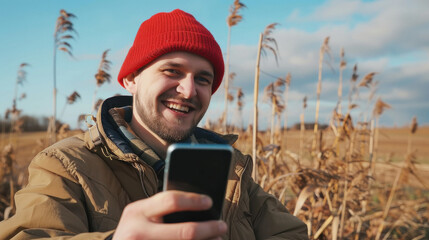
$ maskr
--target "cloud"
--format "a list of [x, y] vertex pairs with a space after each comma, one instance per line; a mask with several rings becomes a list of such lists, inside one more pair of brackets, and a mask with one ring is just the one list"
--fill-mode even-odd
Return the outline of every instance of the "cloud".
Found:
[[408, 83], [415, 82], [421, 84], [425, 83], [427, 84], [428, 83], [427, 76], [429, 76], [429, 65], [427, 60], [428, 58], [425, 59], [420, 62], [404, 64], [401, 66], [396, 67], [391, 69], [391, 70], [388, 74], [389, 79], [396, 82], [400, 81], [404, 81]]
[[388, 101], [391, 100], [398, 101], [411, 100], [415, 99], [415, 93], [407, 89], [395, 88], [392, 89], [388, 92], [390, 93], [381, 94], [381, 98]]
[[[260, 94], [265, 86], [276, 79], [272, 76], [283, 77], [289, 72], [292, 74], [291, 92], [290, 99], [296, 102], [290, 107], [301, 109], [303, 95], [309, 97], [309, 110], [311, 113], [315, 101], [318, 73], [319, 51], [325, 37], [330, 36], [331, 58], [325, 56], [322, 75], [322, 110], [327, 111], [320, 119], [329, 119], [329, 115], [337, 100], [339, 72], [339, 57], [340, 49], [344, 47], [346, 55], [347, 66], [343, 73], [343, 101], [347, 98], [353, 66], [357, 64], [359, 77], [358, 81], [369, 72], [377, 72], [373, 81], [380, 81], [376, 94], [392, 104], [396, 110], [389, 114], [400, 116], [404, 110], [409, 116], [411, 109], [422, 116], [423, 121], [429, 122], [429, 118], [421, 110], [428, 111], [428, 106], [424, 108], [395, 108], [395, 104], [403, 104], [417, 107], [419, 101], [429, 101], [424, 89], [429, 89], [427, 78], [429, 74], [429, 34], [427, 30], [429, 2], [424, 0], [418, 0], [411, 3], [397, 0], [365, 1], [346, 1], [332, 0], [319, 7], [313, 13], [303, 13], [295, 9], [286, 21], [305, 22], [313, 24], [320, 24], [318, 28], [311, 30], [290, 27], [286, 28], [281, 25], [272, 33], [277, 42], [279, 50], [279, 61], [277, 65], [273, 56], [269, 53], [261, 59]], [[256, 46], [233, 45], [231, 49], [231, 70], [238, 74], [234, 84], [244, 88], [245, 94], [253, 96], [253, 84], [256, 55]], [[404, 124], [406, 117], [385, 119], [385, 124]], [[361, 105], [365, 106], [369, 94], [367, 90], [361, 89]], [[334, 71], [330, 70], [328, 62], [333, 67]], [[301, 111], [290, 111], [296, 113]]]
[[429, 40], [429, 31], [425, 30], [429, 21], [429, 15], [425, 13], [429, 6], [429, 2], [424, 0], [419, 0], [415, 1], [411, 4], [398, 0], [386, 0], [365, 2], [357, 1], [350, 1], [332, 0], [317, 8], [312, 14], [302, 15], [295, 10], [292, 15], [292, 22], [309, 22], [313, 24], [320, 24], [321, 26], [314, 34], [320, 37], [320, 34], [331, 36], [333, 47], [337, 47], [337, 43], [344, 47], [351, 56], [370, 57], [375, 57], [381, 54], [388, 55], [399, 55], [409, 51], [418, 51], [418, 49], [427, 49]]
[[333, 0], [328, 2], [316, 10], [309, 18], [313, 21], [333, 21], [346, 20], [351, 18], [363, 5], [360, 1], [356, 0], [343, 1], [341, 0]]
[[425, 12], [429, 6], [429, 2], [425, 1], [416, 1], [411, 4], [401, 1], [388, 1], [384, 0], [374, 2], [362, 3], [362, 10], [356, 9], [356, 14], [360, 14], [367, 12], [372, 12], [367, 21], [362, 21], [355, 26], [351, 26], [342, 34], [335, 30], [344, 30], [343, 26], [339, 28], [334, 27], [332, 33], [339, 36], [340, 40], [344, 43], [347, 49], [351, 49], [353, 55], [360, 55], [364, 57], [373, 57], [381, 54], [386, 55], [398, 55], [411, 51], [417, 51], [422, 48], [427, 48], [429, 40], [429, 32], [422, 30], [427, 28], [427, 24], [429, 21], [429, 17]]

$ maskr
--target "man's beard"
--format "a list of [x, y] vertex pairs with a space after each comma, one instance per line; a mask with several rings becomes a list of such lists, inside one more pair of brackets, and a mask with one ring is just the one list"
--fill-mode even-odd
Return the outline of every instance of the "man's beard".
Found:
[[[146, 109], [155, 109], [155, 106], [147, 108], [142, 104], [141, 104], [137, 96], [136, 102], [136, 106], [133, 111], [138, 111], [137, 113], [143, 122], [150, 130], [168, 143], [174, 143], [183, 141], [189, 138], [192, 134], [197, 125], [201, 119], [196, 122], [194, 126], [190, 127], [190, 129], [181, 129], [169, 126], [164, 123], [166, 122], [161, 121], [161, 115], [160, 117], [157, 111], [153, 115]], [[180, 125], [181, 121], [179, 118], [177, 124]]]

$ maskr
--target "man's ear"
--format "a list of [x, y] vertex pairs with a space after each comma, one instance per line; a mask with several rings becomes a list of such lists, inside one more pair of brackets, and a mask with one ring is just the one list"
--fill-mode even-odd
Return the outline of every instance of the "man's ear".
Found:
[[132, 94], [133, 95], [135, 94], [137, 89], [137, 85], [135, 79], [135, 75], [134, 73], [130, 73], [124, 78], [123, 79], [123, 84], [126, 90]]

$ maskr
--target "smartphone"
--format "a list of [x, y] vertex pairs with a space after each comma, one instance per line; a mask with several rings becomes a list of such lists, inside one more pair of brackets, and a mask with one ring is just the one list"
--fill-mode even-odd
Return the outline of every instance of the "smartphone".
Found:
[[178, 212], [166, 215], [163, 219], [165, 223], [171, 223], [195, 221], [219, 220], [223, 205], [230, 167], [233, 150], [230, 145], [222, 144], [186, 144], [181, 143], [170, 145], [167, 151], [166, 163], [164, 173], [163, 191], [176, 190], [199, 193], [207, 195], [211, 197], [213, 204], [209, 210], [201, 211], [188, 211]]

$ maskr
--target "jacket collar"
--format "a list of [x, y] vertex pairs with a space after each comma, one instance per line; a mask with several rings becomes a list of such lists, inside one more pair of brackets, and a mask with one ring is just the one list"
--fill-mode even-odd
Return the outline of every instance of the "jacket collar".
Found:
[[[107, 147], [118, 159], [129, 162], [134, 162], [138, 161], [139, 157], [147, 162], [152, 162], [160, 160], [159, 156], [145, 143], [132, 133], [127, 123], [131, 120], [132, 114], [131, 108], [132, 104], [132, 96], [114, 96], [103, 101], [97, 114], [96, 125], [92, 127], [92, 131], [88, 131], [91, 136], [86, 138], [87, 140], [87, 145], [90, 148], [98, 143], [101, 143]], [[221, 135], [212, 131], [200, 128], [197, 127], [188, 142], [223, 144], [233, 144], [239, 136], [230, 134], [226, 135]], [[94, 141], [94, 139], [101, 139], [98, 141]]]

